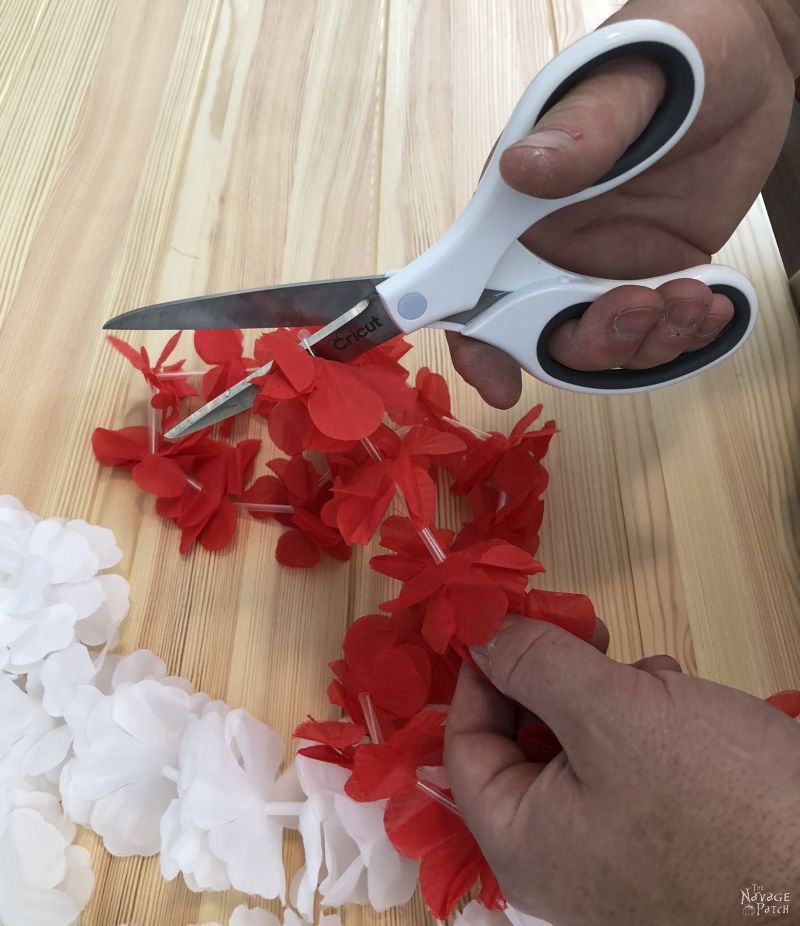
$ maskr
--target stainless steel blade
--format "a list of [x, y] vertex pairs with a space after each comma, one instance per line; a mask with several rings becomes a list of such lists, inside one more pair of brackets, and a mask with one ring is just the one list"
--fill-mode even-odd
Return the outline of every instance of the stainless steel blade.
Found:
[[[346, 362], [397, 336], [401, 333], [387, 312], [379, 295], [374, 291], [347, 311], [305, 339], [303, 344], [317, 356], [331, 360]], [[251, 381], [268, 373], [272, 365], [268, 363], [193, 413], [165, 434], [168, 439], [177, 439], [222, 421], [251, 407], [259, 391]], [[478, 304], [474, 308], [450, 317], [453, 322], [465, 324], [490, 307], [507, 293], [501, 291], [485, 290]]]
[[[370, 298], [362, 300], [338, 318], [304, 339], [302, 344], [318, 356], [339, 361], [347, 361], [398, 335], [399, 331], [385, 310], [379, 296], [373, 292]], [[168, 439], [177, 439], [224, 420], [252, 406], [259, 390], [251, 382], [268, 373], [272, 366], [271, 362], [251, 373], [245, 378], [193, 413], [165, 434]]]
[[370, 296], [378, 284], [385, 279], [384, 275], [291, 284], [225, 293], [172, 301], [131, 310], [114, 317], [104, 324], [104, 328], [115, 330], [183, 330], [269, 328], [325, 324], [339, 317], [343, 306], [351, 306]]

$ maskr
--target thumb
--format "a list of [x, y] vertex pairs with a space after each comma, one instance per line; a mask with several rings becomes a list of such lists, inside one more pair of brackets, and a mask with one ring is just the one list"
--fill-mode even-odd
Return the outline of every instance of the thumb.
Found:
[[[565, 750], [565, 758], [578, 781], [588, 781], [597, 769], [607, 769], [621, 719], [631, 710], [633, 688], [646, 673], [612, 661], [590, 643], [586, 643], [553, 624], [509, 615], [490, 644], [470, 650], [485, 679], [463, 665], [447, 719], [444, 761], [450, 786], [465, 820], [488, 856], [502, 852], [497, 836], [506, 838], [518, 817], [526, 795], [538, 780], [543, 766], [529, 762], [514, 739], [519, 705], [530, 710], [550, 726]], [[566, 793], [561, 788], [571, 786], [572, 776], [550, 776], [545, 807], [558, 813]]]
[[532, 133], [503, 152], [500, 162], [500, 174], [510, 186], [524, 193], [542, 198], [561, 198], [581, 191], [603, 177], [647, 126], [658, 107], [665, 91], [664, 75], [658, 65], [646, 58], [631, 57], [604, 66], [579, 83], [537, 123]]
[[500, 693], [538, 716], [551, 728], [563, 746], [572, 765], [577, 768], [593, 759], [599, 745], [603, 754], [608, 744], [618, 738], [620, 723], [629, 711], [644, 674], [609, 658], [593, 646], [550, 623], [517, 617], [508, 616], [499, 632], [486, 647], [470, 650], [476, 663]]

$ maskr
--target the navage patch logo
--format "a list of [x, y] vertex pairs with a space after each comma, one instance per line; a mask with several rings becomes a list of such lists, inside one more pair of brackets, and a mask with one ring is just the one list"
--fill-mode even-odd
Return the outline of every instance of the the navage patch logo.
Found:
[[761, 885], [755, 883], [741, 891], [741, 903], [743, 915], [749, 917], [772, 916], [790, 913], [790, 891], [768, 891]]

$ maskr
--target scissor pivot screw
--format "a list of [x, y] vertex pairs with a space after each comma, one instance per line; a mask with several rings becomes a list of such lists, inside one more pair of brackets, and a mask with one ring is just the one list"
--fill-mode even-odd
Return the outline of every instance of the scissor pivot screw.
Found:
[[412, 292], [404, 295], [398, 302], [398, 311], [401, 316], [406, 319], [416, 319], [424, 315], [427, 309], [427, 299], [421, 294], [416, 292]]

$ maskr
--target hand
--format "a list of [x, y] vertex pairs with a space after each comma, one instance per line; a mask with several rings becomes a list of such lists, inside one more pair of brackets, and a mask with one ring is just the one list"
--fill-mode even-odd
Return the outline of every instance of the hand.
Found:
[[[671, 657], [651, 657], [633, 667], [618, 663], [552, 624], [509, 617], [491, 647], [473, 655], [492, 683], [463, 668], [447, 722], [444, 760], [454, 797], [512, 906], [562, 926], [726, 926], [742, 919], [741, 891], [757, 881], [769, 891], [791, 892], [790, 914], [778, 920], [787, 926], [800, 922], [800, 728], [774, 707], [738, 691], [684, 675]], [[513, 740], [519, 704], [549, 724], [565, 750], [547, 765], [528, 764]]]
[[[653, 18], [669, 22], [684, 30], [699, 48], [706, 68], [706, 91], [700, 114], [685, 138], [662, 162], [612, 192], [549, 216], [520, 239], [546, 261], [575, 272], [615, 279], [636, 279], [670, 273], [706, 262], [726, 242], [757, 196], [776, 161], [786, 134], [794, 92], [800, 19], [785, 0], [631, 0], [609, 22], [635, 18]], [[582, 82], [539, 122], [532, 134], [503, 153], [500, 166], [503, 177], [514, 188], [542, 198], [556, 198], [576, 193], [605, 174], [649, 122], [664, 93], [664, 78], [657, 64], [633, 57], [608, 66]], [[697, 281], [687, 279], [668, 283], [656, 291], [640, 286], [623, 286], [603, 296], [578, 320], [564, 323], [554, 332], [549, 347], [556, 360], [575, 369], [644, 368], [662, 364], [685, 352], [706, 346], [731, 320], [732, 304]], [[522, 387], [519, 367], [509, 356], [480, 342], [453, 334], [448, 336], [454, 367], [493, 406], [508, 407], [517, 401]], [[795, 35], [786, 40], [785, 31], [795, 27]]]

